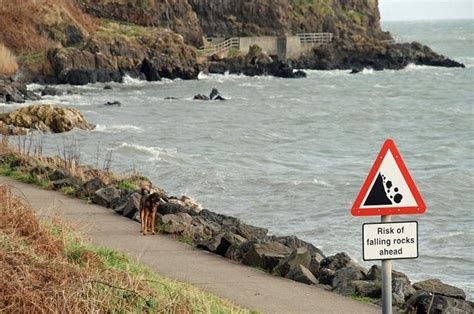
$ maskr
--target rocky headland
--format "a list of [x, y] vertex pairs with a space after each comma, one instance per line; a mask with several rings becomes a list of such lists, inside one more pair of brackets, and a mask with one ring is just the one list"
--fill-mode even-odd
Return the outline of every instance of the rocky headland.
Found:
[[[381, 29], [378, 1], [303, 1], [289, 0], [273, 2], [240, 0], [234, 1], [180, 0], [161, 2], [157, 1], [119, 0], [106, 1], [90, 0], [72, 0], [38, 1], [26, 0], [20, 6], [8, 1], [1, 1], [0, 14], [0, 44], [19, 58], [3, 58], [5, 64], [0, 69], [8, 69], [0, 79], [0, 102], [19, 102], [37, 97], [26, 90], [24, 83], [60, 84], [65, 83], [76, 85], [99, 82], [120, 81], [126, 75], [152, 81], [164, 78], [196, 79], [200, 71], [212, 73], [234, 73], [252, 76], [259, 75], [271, 75], [287, 78], [305, 77], [304, 72], [295, 69], [353, 69], [357, 72], [366, 67], [376, 70], [391, 69], [401, 69], [410, 63], [435, 66], [463, 67], [462, 64], [440, 55], [420, 43], [394, 43], [391, 34]], [[299, 58], [282, 61], [254, 47], [246, 54], [234, 53], [223, 59], [216, 56], [205, 59], [197, 53], [197, 49], [206, 45], [207, 36], [227, 38], [234, 36], [278, 36], [303, 32], [328, 32], [333, 34], [333, 40], [329, 43], [315, 47]]]

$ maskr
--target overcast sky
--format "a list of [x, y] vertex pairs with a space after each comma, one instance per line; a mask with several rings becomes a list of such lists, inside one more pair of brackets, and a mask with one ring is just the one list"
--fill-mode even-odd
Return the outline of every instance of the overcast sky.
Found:
[[401, 20], [417, 20], [440, 19], [474, 19], [474, 0], [379, 0], [379, 5], [382, 21]]

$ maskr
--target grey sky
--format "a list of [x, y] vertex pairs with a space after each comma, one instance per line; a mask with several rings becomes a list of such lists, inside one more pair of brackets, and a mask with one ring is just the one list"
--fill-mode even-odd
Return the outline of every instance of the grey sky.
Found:
[[417, 20], [440, 19], [474, 19], [474, 0], [393, 0], [379, 0], [379, 6], [382, 18], [383, 21], [398, 20]]

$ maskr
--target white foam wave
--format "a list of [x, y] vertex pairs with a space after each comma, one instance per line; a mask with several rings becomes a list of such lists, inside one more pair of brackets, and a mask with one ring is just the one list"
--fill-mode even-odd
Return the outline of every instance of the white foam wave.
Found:
[[359, 73], [367, 75], [368, 74], [374, 74], [374, 70], [373, 69], [365, 68]]
[[33, 83], [27, 85], [27, 90], [31, 91], [36, 90], [42, 89], [44, 86], [39, 84]]
[[147, 83], [147, 81], [141, 80], [137, 78], [133, 78], [128, 75], [125, 75], [123, 78], [123, 83], [131, 85], [143, 85]]
[[303, 185], [313, 185], [331, 188], [335, 186], [323, 180], [319, 180], [315, 178], [316, 179], [314, 179], [310, 181], [297, 181], [299, 180], [292, 181], [292, 184], [296, 186]]
[[122, 150], [127, 151], [138, 152], [146, 154], [150, 156], [148, 161], [161, 161], [165, 158], [177, 153], [177, 149], [167, 149], [159, 147], [154, 147], [146, 146], [135, 144], [130, 144], [125, 142], [112, 149], [115, 150]]
[[425, 65], [418, 65], [411, 63], [404, 68], [404, 70], [409, 71], [415, 71], [426, 70], [431, 68], [433, 68]]
[[134, 131], [138, 133], [140, 133], [144, 131], [144, 129], [140, 127], [132, 125], [113, 125], [107, 126], [98, 124], [96, 127], [95, 131], [99, 132], [108, 133], [114, 133], [118, 131]]
[[460, 58], [456, 58], [456, 60], [462, 63], [467, 67], [465, 68], [474, 68], [474, 57], [458, 57]]

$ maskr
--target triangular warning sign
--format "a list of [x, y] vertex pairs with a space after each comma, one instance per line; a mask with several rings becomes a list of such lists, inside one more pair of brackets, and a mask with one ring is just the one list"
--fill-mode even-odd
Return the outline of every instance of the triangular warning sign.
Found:
[[394, 142], [390, 139], [386, 140], [373, 165], [354, 203], [351, 211], [353, 216], [391, 215], [414, 214], [421, 214], [425, 212], [426, 206], [397, 149]]

